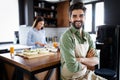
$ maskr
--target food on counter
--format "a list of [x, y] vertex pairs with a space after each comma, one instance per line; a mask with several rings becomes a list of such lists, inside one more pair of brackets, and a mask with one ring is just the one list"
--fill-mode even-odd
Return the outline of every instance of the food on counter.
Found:
[[31, 49], [27, 50], [29, 49], [26, 50], [26, 49], [22, 52], [15, 55], [21, 56], [25, 58], [29, 58], [27, 59], [32, 58], [43, 56], [56, 54], [55, 53], [57, 52], [57, 49], [53, 47], [51, 48], [43, 48]]
[[51, 52], [57, 53], [55, 52], [57, 52], [57, 48], [51, 47], [46, 48], [45, 46], [45, 48], [41, 48], [33, 49], [26, 49], [21, 52], [22, 54], [30, 56], [28, 55], [32, 55], [41, 54], [45, 54]]
[[49, 53], [49, 51], [47, 49], [43, 48], [39, 48], [35, 49], [25, 50], [23, 52], [24, 55], [31, 55], [42, 54]]

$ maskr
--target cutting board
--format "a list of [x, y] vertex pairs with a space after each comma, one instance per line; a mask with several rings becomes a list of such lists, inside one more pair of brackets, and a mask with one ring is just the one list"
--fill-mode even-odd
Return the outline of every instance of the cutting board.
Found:
[[43, 53], [30, 55], [26, 55], [22, 53], [19, 53], [15, 55], [19, 56], [29, 59], [39, 57], [51, 55], [55, 55], [56, 53], [49, 52], [47, 53]]

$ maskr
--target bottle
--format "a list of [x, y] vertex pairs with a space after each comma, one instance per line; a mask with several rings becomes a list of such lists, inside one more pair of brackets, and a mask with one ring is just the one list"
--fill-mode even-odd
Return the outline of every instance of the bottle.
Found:
[[37, 12], [35, 12], [35, 18], [37, 16]]
[[41, 3], [39, 3], [38, 6], [41, 7]]
[[51, 9], [54, 10], [56, 8], [53, 6], [51, 6]]
[[42, 8], [44, 8], [44, 2], [40, 3], [42, 4]]
[[51, 18], [53, 18], [53, 12], [50, 13]]

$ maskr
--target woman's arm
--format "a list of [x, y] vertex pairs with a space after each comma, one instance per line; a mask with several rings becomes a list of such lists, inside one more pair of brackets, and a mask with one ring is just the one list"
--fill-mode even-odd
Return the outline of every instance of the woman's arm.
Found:
[[35, 44], [36, 43], [32, 42], [32, 32], [30, 30], [27, 35], [27, 45], [30, 46], [35, 46]]
[[36, 42], [34, 43], [44, 47], [46, 44], [45, 44], [38, 42]]

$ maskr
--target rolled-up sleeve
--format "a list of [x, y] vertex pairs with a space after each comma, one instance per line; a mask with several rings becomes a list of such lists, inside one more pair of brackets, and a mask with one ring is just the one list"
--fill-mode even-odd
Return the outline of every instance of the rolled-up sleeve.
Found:
[[63, 58], [62, 62], [63, 60], [66, 65], [69, 71], [73, 72], [77, 72], [81, 70], [82, 66], [81, 67], [81, 63], [79, 63], [76, 59], [74, 49], [75, 48], [74, 39], [72, 39], [72, 36], [65, 34], [67, 35], [63, 35], [60, 40], [60, 50], [62, 59], [61, 57], [62, 60]]
[[93, 49], [95, 54], [95, 55], [93, 56], [98, 57], [95, 47], [93, 44], [93, 41], [90, 35], [89, 34], [85, 35], [88, 37], [89, 46], [89, 50]]

